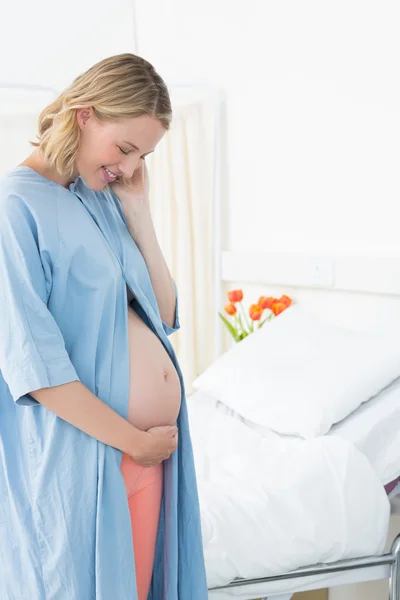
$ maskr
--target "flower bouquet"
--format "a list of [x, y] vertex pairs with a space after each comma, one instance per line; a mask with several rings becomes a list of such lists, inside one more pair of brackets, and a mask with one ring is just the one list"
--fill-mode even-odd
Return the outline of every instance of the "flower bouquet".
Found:
[[236, 342], [241, 341], [255, 330], [260, 328], [268, 321], [277, 316], [289, 307], [292, 303], [292, 299], [285, 294], [279, 298], [261, 296], [256, 304], [250, 305], [247, 316], [242, 303], [243, 297], [243, 290], [234, 290], [228, 292], [229, 303], [224, 306], [225, 312], [230, 318], [225, 317], [222, 313], [218, 313], [221, 319]]

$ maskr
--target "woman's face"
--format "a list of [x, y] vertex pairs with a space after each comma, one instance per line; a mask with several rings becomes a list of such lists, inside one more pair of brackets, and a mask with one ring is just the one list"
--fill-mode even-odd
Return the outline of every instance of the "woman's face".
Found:
[[151, 153], [162, 138], [166, 130], [156, 118], [145, 115], [139, 117], [122, 119], [114, 121], [100, 122], [96, 117], [92, 108], [77, 109], [77, 118], [81, 133], [80, 142], [76, 160], [76, 167], [79, 174], [90, 188], [97, 191], [102, 190], [107, 183], [112, 183], [118, 175], [130, 180], [139, 163], [140, 159]]

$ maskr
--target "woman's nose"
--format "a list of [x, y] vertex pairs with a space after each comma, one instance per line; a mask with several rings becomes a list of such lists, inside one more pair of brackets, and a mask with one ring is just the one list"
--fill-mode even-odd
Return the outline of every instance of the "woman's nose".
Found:
[[135, 171], [138, 166], [140, 161], [140, 157], [136, 156], [128, 156], [122, 161], [121, 161], [118, 167], [124, 178], [128, 179], [132, 178]]

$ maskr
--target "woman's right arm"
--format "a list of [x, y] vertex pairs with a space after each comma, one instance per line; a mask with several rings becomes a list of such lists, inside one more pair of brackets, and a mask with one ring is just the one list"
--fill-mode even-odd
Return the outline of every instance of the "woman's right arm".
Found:
[[114, 447], [131, 456], [135, 462], [144, 466], [151, 466], [168, 458], [176, 448], [176, 440], [173, 436], [177, 433], [177, 427], [158, 427], [143, 433], [103, 402], [78, 380], [58, 386], [40, 389], [30, 393], [34, 399], [59, 417], [101, 442]]
[[42, 405], [61, 418], [89, 435], [106, 444], [114, 447], [132, 456], [140, 453], [145, 442], [146, 434], [135, 427], [92, 393], [88, 388], [79, 381], [75, 381], [58, 386], [40, 389], [29, 394]]

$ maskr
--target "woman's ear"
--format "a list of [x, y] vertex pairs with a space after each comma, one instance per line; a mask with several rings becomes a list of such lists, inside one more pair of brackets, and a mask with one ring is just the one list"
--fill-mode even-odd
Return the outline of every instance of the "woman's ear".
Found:
[[86, 108], [81, 108], [77, 109], [76, 113], [77, 117], [77, 121], [80, 128], [81, 129], [85, 128], [89, 120], [93, 115], [93, 111], [92, 107], [84, 107]]

